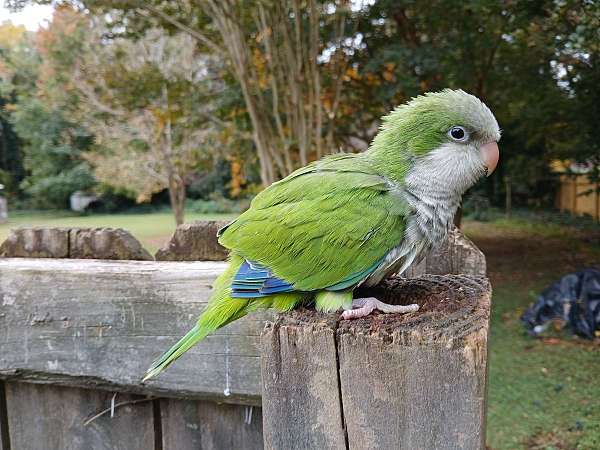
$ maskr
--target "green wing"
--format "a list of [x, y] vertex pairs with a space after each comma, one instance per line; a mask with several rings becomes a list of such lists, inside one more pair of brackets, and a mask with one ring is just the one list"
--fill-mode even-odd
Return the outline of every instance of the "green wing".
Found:
[[390, 250], [401, 242], [405, 227], [405, 220], [409, 208], [380, 175], [376, 174], [362, 155], [343, 154], [330, 157], [298, 170], [283, 180], [274, 184], [259, 194], [253, 201], [250, 208], [221, 232], [219, 243], [248, 260], [260, 263], [271, 269], [276, 276], [293, 284], [297, 290], [316, 290], [354, 281], [358, 281], [372, 270]]

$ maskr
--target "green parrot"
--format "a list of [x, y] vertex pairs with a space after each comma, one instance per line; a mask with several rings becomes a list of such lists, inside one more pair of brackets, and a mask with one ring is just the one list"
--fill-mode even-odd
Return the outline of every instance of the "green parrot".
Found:
[[353, 291], [360, 286], [373, 286], [392, 273], [400, 274], [434, 245], [444, 240], [464, 192], [481, 177], [492, 172], [498, 163], [500, 131], [497, 121], [488, 107], [476, 97], [461, 90], [446, 90], [419, 96], [400, 106], [383, 118], [382, 125], [367, 151], [359, 154], [335, 154], [309, 164], [270, 186], [255, 197], [249, 209], [218, 232], [219, 243], [230, 250], [229, 266], [215, 281], [211, 298], [196, 324], [183, 338], [150, 366], [144, 380], [154, 377], [209, 334], [259, 308], [272, 308], [283, 312], [313, 302], [317, 310], [328, 312], [343, 310], [342, 319], [353, 319], [365, 316], [376, 310], [386, 313], [404, 313], [418, 311], [418, 305], [388, 305], [375, 298], [353, 298]]

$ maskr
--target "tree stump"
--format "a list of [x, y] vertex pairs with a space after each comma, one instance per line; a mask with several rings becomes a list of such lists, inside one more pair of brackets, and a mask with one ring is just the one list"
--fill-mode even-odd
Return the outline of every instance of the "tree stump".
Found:
[[309, 310], [300, 310], [278, 316], [274, 323], [268, 323], [262, 335], [263, 427], [266, 449], [318, 448], [329, 449], [483, 449], [485, 444], [485, 408], [487, 361], [487, 345], [491, 289], [487, 278], [469, 275], [426, 275], [415, 279], [393, 278], [361, 295], [372, 295], [388, 303], [401, 304], [418, 303], [421, 307], [417, 313], [398, 315], [379, 314], [352, 321], [341, 321], [338, 314], [324, 314]]

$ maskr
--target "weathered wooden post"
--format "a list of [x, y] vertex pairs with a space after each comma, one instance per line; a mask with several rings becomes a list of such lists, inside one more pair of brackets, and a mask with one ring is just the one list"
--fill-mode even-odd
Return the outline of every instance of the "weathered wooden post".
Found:
[[[485, 412], [488, 330], [491, 289], [488, 280], [480, 275], [424, 275], [413, 279], [392, 279], [368, 293], [391, 303], [419, 303], [420, 312], [406, 315], [378, 315], [354, 321], [340, 321], [337, 315], [304, 310], [278, 316], [274, 322], [267, 324], [262, 336], [263, 430], [266, 449], [405, 449], [409, 450], [480, 449], [485, 448]], [[461, 248], [464, 265], [450, 270], [439, 267], [440, 271], [452, 272], [471, 267], [471, 272], [479, 272], [472, 259], [482, 257], [475, 247], [470, 254], [464, 252], [465, 245], [449, 246], [451, 254]], [[456, 254], [445, 261], [456, 261]]]

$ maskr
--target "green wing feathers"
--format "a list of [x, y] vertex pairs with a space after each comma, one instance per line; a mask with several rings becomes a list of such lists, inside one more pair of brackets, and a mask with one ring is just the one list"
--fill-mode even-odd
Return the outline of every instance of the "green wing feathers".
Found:
[[384, 179], [376, 174], [359, 155], [343, 155], [331, 157], [313, 164], [294, 173], [287, 178], [271, 186], [256, 197], [249, 209], [223, 231], [219, 242], [233, 252], [249, 260], [259, 262], [272, 270], [276, 276], [293, 284], [298, 290], [311, 291], [322, 289], [341, 283], [353, 275], [363, 273], [371, 268], [402, 240], [408, 207], [399, 197], [392, 192]]

